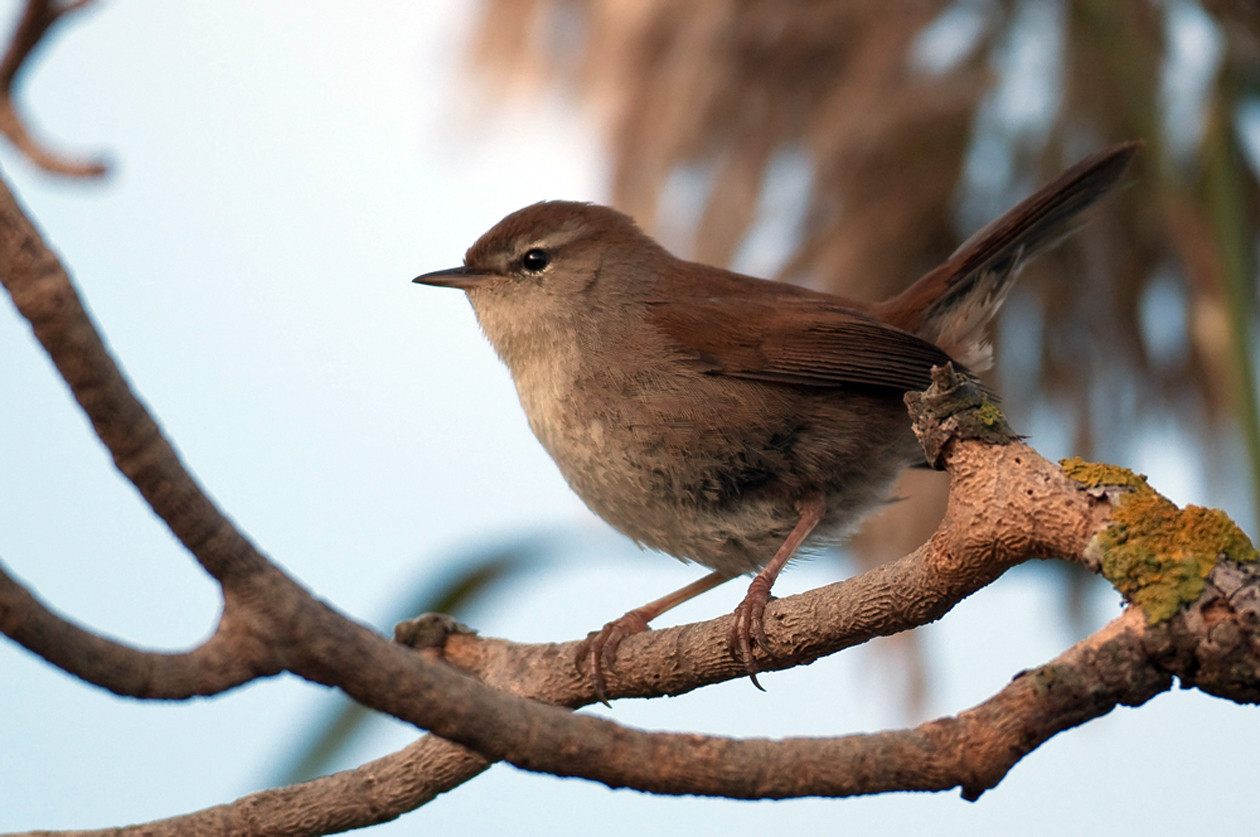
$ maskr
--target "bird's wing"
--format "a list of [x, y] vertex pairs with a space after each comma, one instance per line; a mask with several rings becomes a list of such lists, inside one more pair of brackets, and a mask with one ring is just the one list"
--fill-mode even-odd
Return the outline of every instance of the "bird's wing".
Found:
[[651, 320], [683, 357], [704, 373], [783, 383], [821, 387], [856, 385], [885, 387], [902, 391], [919, 390], [928, 387], [930, 367], [952, 361], [950, 357], [934, 344], [885, 323], [832, 297], [777, 283], [735, 277], [729, 288], [712, 287], [721, 282], [706, 282], [705, 294], [672, 294], [668, 300], [649, 301]]

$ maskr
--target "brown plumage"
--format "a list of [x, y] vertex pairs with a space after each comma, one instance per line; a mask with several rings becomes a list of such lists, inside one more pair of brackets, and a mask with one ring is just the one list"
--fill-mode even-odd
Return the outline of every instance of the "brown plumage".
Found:
[[602, 696], [602, 666], [610, 662], [620, 639], [681, 600], [736, 575], [760, 571], [738, 613], [731, 646], [754, 672], [753, 643], [765, 647], [761, 616], [774, 578], [799, 547], [836, 540], [880, 502], [902, 469], [922, 459], [901, 399], [905, 391], [927, 387], [930, 367], [952, 361], [961, 366], [987, 364], [986, 327], [1026, 259], [1064, 235], [1078, 214], [1113, 187], [1138, 146], [1129, 143], [1085, 159], [969, 240], [944, 264], [889, 301], [870, 305], [674, 258], [640, 230], [629, 217], [603, 206], [558, 201], [539, 203], [509, 215], [469, 248], [463, 267], [418, 277], [417, 282], [465, 289], [487, 337], [510, 369], [531, 427], [575, 491], [597, 514], [639, 543], [715, 569], [712, 576], [610, 623], [588, 645], [596, 688]]

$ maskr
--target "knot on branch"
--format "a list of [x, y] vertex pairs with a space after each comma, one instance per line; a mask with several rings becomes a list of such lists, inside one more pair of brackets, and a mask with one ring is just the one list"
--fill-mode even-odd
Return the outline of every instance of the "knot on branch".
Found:
[[931, 369], [931, 385], [923, 392], [908, 392], [904, 397], [911, 417], [914, 432], [924, 450], [928, 466], [938, 470], [943, 469], [943, 459], [948, 445], [954, 441], [968, 439], [1001, 446], [1017, 439], [991, 395], [982, 385], [969, 375], [957, 372], [951, 363]]
[[462, 624], [447, 614], [430, 612], [396, 624], [394, 628], [394, 642], [419, 650], [428, 649], [442, 649], [448, 637], [455, 634], [474, 635], [476, 631]]

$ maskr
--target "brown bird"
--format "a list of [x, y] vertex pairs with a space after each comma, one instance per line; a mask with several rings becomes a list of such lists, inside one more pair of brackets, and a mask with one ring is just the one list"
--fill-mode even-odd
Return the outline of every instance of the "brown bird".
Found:
[[605, 699], [604, 669], [613, 664], [619, 643], [661, 613], [739, 574], [757, 573], [735, 615], [729, 644], [756, 682], [754, 647], [769, 651], [762, 618], [774, 579], [798, 549], [837, 541], [886, 496], [901, 470], [923, 459], [903, 404], [903, 393], [928, 387], [930, 368], [947, 362], [977, 372], [991, 363], [986, 328], [1024, 263], [1071, 231], [1076, 216], [1112, 188], [1140, 145], [1129, 142], [1087, 158], [968, 239], [948, 260], [889, 301], [868, 304], [678, 259], [641, 231], [630, 218], [605, 206], [559, 201], [537, 203], [507, 216], [469, 248], [462, 267], [421, 275], [414, 282], [464, 289], [488, 339], [510, 370], [531, 428], [573, 489], [595, 513], [638, 543], [714, 570], [683, 589], [629, 612], [590, 636], [579, 651], [578, 668], [587, 660], [596, 696]]

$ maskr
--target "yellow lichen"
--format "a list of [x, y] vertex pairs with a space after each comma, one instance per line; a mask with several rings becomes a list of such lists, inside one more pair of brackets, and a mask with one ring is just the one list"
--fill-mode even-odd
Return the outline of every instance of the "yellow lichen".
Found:
[[1003, 416], [999, 407], [994, 403], [986, 398], [982, 404], [977, 409], [977, 415], [981, 422], [987, 427], [993, 427], [1000, 424], [1003, 420]]
[[1256, 561], [1260, 554], [1233, 521], [1221, 511], [1194, 506], [1178, 509], [1171, 501], [1154, 491], [1140, 475], [1116, 466], [1088, 463], [1077, 458], [1059, 463], [1068, 476], [1087, 487], [1118, 486], [1130, 489], [1113, 497], [1113, 511], [1108, 525], [1096, 535], [1090, 549], [1101, 557], [1102, 574], [1131, 602], [1141, 608], [1152, 624], [1172, 617], [1182, 605], [1195, 601], [1203, 590], [1205, 578], [1223, 556], [1237, 562]]
[[1152, 491], [1147, 483], [1144, 475], [1137, 474], [1126, 468], [1105, 463], [1089, 463], [1078, 456], [1058, 462], [1061, 468], [1067, 476], [1089, 488], [1105, 485], [1124, 486], [1137, 490], [1144, 489]]

